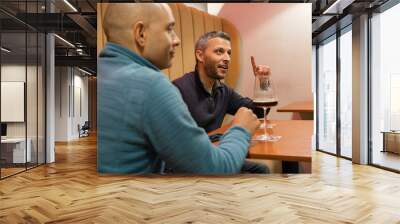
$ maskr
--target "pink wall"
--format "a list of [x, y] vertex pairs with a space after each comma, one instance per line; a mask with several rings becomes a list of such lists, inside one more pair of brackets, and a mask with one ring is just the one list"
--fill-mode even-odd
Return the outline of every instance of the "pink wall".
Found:
[[[241, 69], [238, 84], [235, 88], [239, 93], [252, 98], [253, 94], [254, 78], [251, 67], [250, 56], [254, 56], [257, 64], [262, 64], [269, 65], [271, 68], [276, 91], [280, 101], [278, 107], [297, 101], [312, 100], [311, 75], [312, 56], [311, 13], [311, 3], [306, 3], [302, 4], [296, 3], [254, 3], [250, 4], [246, 3], [225, 3], [218, 16], [226, 19], [236, 26], [239, 32], [242, 40]], [[272, 108], [269, 119], [291, 119], [292, 113], [286, 113], [276, 112], [276, 108]]]

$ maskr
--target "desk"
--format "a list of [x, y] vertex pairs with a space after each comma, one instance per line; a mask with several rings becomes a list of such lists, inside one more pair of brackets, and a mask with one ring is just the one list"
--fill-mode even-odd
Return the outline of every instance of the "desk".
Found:
[[309, 120], [313, 120], [313, 114], [314, 110], [313, 105], [313, 101], [301, 101], [297, 102], [294, 102], [282, 107], [278, 108], [277, 111], [278, 112], [292, 112], [294, 113], [293, 118], [296, 119]]
[[31, 161], [31, 145], [32, 143], [30, 138], [27, 139], [28, 145], [27, 143], [27, 148], [25, 151], [25, 138], [7, 138], [5, 139], [1, 139], [2, 151], [2, 159], [5, 159], [6, 163], [25, 163], [26, 157], [27, 159], [26, 163]]
[[[254, 141], [250, 147], [248, 157], [256, 159], [262, 159], [281, 160], [288, 161], [307, 162], [311, 162], [311, 154], [313, 127], [313, 121], [307, 120], [275, 120], [270, 123], [276, 124], [273, 129], [267, 129], [268, 133], [276, 135], [282, 136], [281, 140], [274, 142], [270, 142]], [[230, 126], [225, 126], [209, 133], [212, 134], [225, 132]], [[263, 129], [258, 129], [255, 134], [263, 134]]]

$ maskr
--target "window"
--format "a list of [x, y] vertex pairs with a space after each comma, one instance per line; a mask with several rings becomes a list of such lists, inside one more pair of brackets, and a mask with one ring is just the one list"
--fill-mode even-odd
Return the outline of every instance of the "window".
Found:
[[336, 36], [334, 35], [326, 41], [319, 45], [318, 52], [318, 89], [318, 133], [318, 149], [324, 151], [332, 153], [336, 153]]
[[[400, 3], [393, 7], [379, 14], [372, 15], [371, 24], [371, 38], [372, 42], [371, 57], [372, 61], [371, 82], [371, 114], [372, 160], [372, 164], [381, 166], [396, 170], [400, 170], [400, 155], [396, 153], [400, 153], [400, 133], [396, 134], [391, 131], [400, 131], [400, 65], [399, 61], [400, 43], [400, 31], [398, 28], [398, 23], [400, 20]], [[385, 144], [390, 143], [392, 147], [386, 147]], [[389, 142], [384, 138], [390, 137]]]
[[340, 123], [341, 121], [340, 130], [341, 135], [340, 140], [341, 145], [340, 150], [340, 155], [348, 158], [352, 158], [352, 34], [351, 25], [342, 31], [340, 38]]

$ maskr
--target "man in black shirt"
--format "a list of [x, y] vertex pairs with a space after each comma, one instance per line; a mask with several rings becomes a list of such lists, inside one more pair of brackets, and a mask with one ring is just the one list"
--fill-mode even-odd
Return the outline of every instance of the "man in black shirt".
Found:
[[[246, 107], [252, 109], [259, 117], [263, 117], [263, 109], [255, 107], [251, 99], [240, 95], [231, 88], [220, 81], [227, 75], [231, 58], [231, 47], [230, 38], [227, 33], [216, 31], [205, 33], [198, 41], [195, 46], [196, 66], [195, 71], [188, 73], [172, 82], [179, 90], [190, 111], [192, 116], [199, 126], [204, 128], [207, 133], [220, 127], [226, 114], [234, 115], [240, 107]], [[261, 173], [268, 173], [270, 169], [265, 165], [247, 160], [242, 168], [242, 172]], [[256, 66], [253, 57], [252, 62], [254, 75], [270, 75], [270, 67], [262, 65]]]

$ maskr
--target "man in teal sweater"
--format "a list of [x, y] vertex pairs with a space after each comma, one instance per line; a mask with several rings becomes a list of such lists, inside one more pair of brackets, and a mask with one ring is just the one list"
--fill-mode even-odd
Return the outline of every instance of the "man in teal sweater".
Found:
[[108, 42], [99, 55], [98, 64], [98, 171], [106, 173], [157, 173], [162, 172], [165, 161], [177, 172], [204, 174], [218, 174], [239, 173], [246, 156], [251, 136], [260, 124], [253, 112], [246, 108], [239, 109], [232, 122], [232, 127], [224, 135], [218, 146], [213, 145], [210, 141], [206, 132], [196, 124], [189, 112], [178, 91], [160, 71], [171, 66], [171, 61], [174, 55], [174, 51], [180, 42], [173, 29], [174, 19], [170, 8], [165, 4], [109, 4], [104, 19], [104, 27]]

